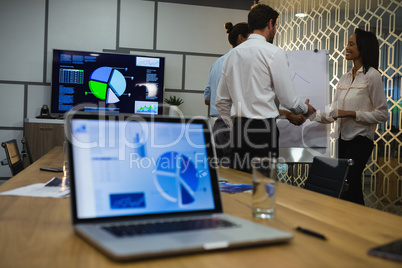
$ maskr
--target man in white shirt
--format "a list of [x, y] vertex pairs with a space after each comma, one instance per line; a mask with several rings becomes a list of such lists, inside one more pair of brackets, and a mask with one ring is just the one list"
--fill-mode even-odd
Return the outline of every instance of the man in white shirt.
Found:
[[278, 13], [266, 4], [256, 4], [251, 9], [248, 15], [248, 24], [252, 33], [247, 40], [229, 52], [223, 64], [222, 74], [217, 92], [216, 106], [223, 120], [230, 126], [233, 119], [233, 125], [232, 129], [233, 137], [232, 143], [234, 152], [231, 167], [248, 172], [251, 171], [251, 158], [265, 156], [278, 157], [278, 130], [274, 121], [279, 115], [278, 108], [280, 104], [295, 114], [310, 115], [316, 111], [309, 103], [308, 98], [304, 104], [298, 97], [292, 81], [286, 56], [282, 49], [272, 44], [276, 32]]

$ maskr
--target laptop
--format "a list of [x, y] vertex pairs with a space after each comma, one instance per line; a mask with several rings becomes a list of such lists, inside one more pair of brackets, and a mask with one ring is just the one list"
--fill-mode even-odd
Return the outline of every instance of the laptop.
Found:
[[77, 234], [114, 260], [130, 260], [160, 256], [165, 256], [291, 241], [292, 234], [229, 215], [223, 212], [218, 179], [217, 168], [212, 162], [215, 156], [210, 126], [206, 118], [180, 118], [157, 116], [141, 116], [130, 114], [103, 114], [79, 112], [71, 112], [66, 115], [66, 123], [73, 227]]

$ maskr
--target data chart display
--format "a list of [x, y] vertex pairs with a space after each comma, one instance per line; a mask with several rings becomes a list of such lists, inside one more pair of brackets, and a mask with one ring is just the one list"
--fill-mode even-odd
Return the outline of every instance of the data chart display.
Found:
[[126, 54], [103, 53], [78, 51], [60, 50], [55, 49], [53, 53], [51, 113], [56, 114], [62, 114], [71, 110], [81, 110], [93, 112], [138, 113], [145, 114], [162, 114], [164, 83], [164, 57], [151, 57]]
[[93, 72], [90, 77], [89, 84], [89, 88], [92, 93], [96, 97], [101, 100], [105, 100], [107, 104], [115, 103], [120, 101], [118, 97], [122, 96], [126, 89], [126, 81], [122, 73], [115, 69], [108, 67], [100, 67]]
[[198, 187], [198, 181], [197, 170], [196, 170], [193, 162], [187, 157], [176, 152], [169, 152], [162, 155], [161, 158], [167, 159], [166, 165], [162, 165], [166, 162], [160, 160], [155, 173], [158, 190], [163, 197], [172, 202], [176, 202], [180, 205], [185, 205], [194, 202], [195, 198], [195, 193]]
[[[73, 120], [72, 126], [74, 139], [73, 143], [75, 183], [86, 190], [78, 193], [79, 198], [86, 201], [81, 202], [82, 207], [78, 208], [78, 213], [81, 218], [95, 217], [104, 217], [120, 215], [134, 215], [185, 212], [186, 211], [213, 210], [215, 205], [209, 162], [202, 124], [192, 124], [191, 131], [185, 123], [175, 123], [155, 122], [151, 124], [149, 122], [121, 121], [109, 125], [107, 121], [83, 120]], [[124, 128], [124, 136], [111, 134]], [[88, 143], [100, 146], [83, 146]], [[103, 130], [98, 131], [101, 125]]]

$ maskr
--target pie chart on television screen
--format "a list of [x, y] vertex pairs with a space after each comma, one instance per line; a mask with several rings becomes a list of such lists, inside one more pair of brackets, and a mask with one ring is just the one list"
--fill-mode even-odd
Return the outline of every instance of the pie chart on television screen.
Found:
[[107, 104], [110, 104], [120, 102], [119, 97], [125, 92], [126, 88], [126, 81], [122, 73], [117, 70], [110, 67], [101, 67], [97, 69], [90, 75], [89, 86], [90, 91], [94, 94], [94, 96], [101, 100], [105, 100]]

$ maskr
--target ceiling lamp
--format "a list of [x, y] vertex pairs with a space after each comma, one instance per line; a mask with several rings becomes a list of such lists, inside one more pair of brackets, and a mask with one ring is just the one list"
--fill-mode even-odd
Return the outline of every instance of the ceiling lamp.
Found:
[[308, 14], [304, 13], [296, 13], [295, 16], [299, 18], [303, 18], [308, 16]]

